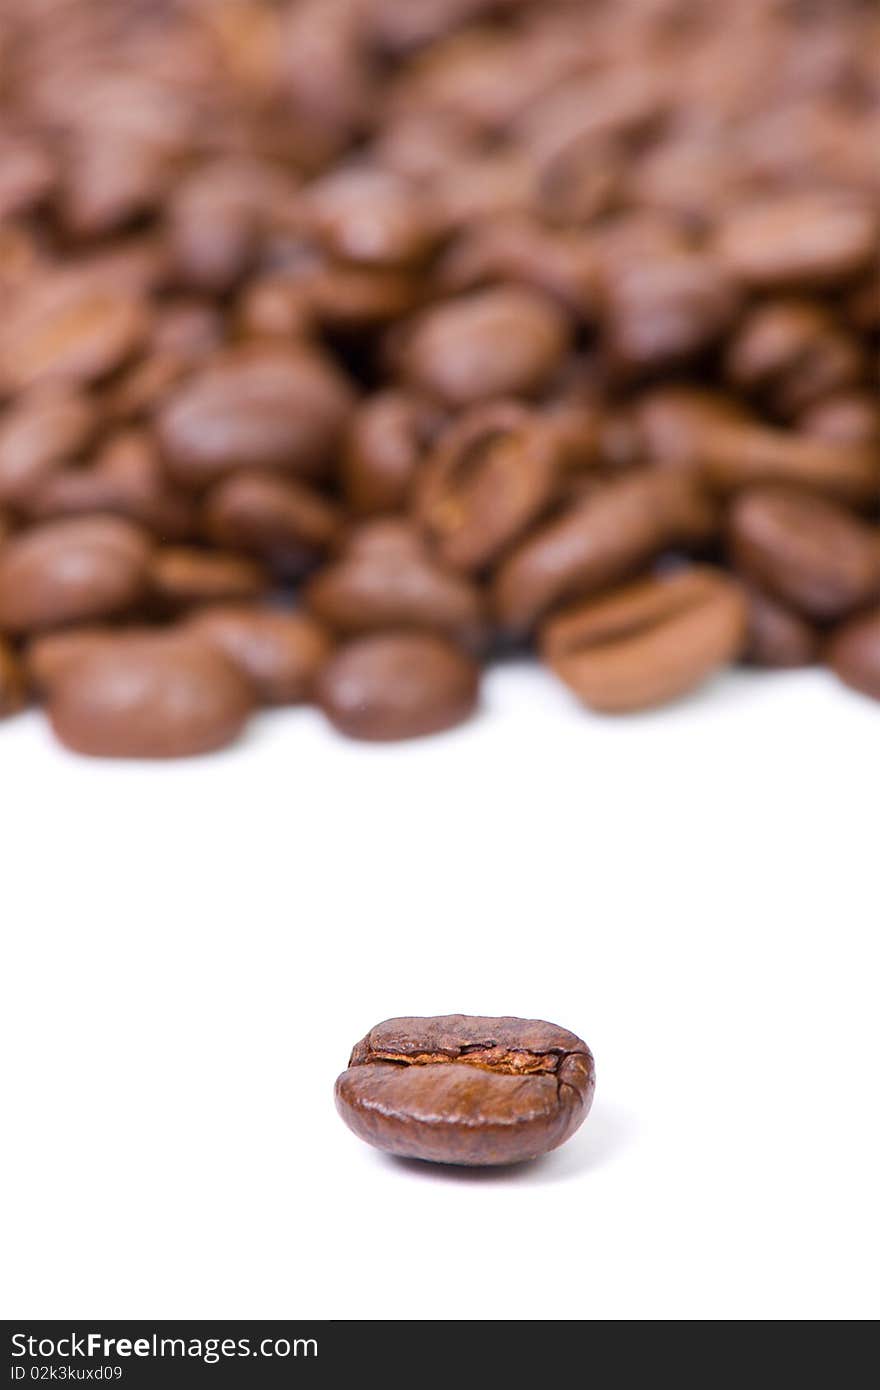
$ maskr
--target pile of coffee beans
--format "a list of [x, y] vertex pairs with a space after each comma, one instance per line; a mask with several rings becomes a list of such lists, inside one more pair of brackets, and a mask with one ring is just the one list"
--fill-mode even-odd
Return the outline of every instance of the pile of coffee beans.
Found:
[[851, 687], [880, 699], [880, 412], [874, 371], [880, 312], [879, 12], [858, 0], [31, 0], [0, 1], [0, 715], [41, 700], [62, 743], [94, 756], [174, 756], [204, 752], [235, 739], [256, 707], [314, 700], [342, 733], [360, 739], [398, 739], [450, 728], [476, 708], [481, 664], [507, 651], [533, 650], [588, 708], [634, 711], [679, 697], [738, 660], [773, 669], [822, 662]]

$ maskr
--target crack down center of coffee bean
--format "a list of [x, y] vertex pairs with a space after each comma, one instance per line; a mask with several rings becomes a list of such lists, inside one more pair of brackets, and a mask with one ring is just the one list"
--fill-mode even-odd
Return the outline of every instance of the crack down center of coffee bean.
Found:
[[525, 1050], [509, 1049], [491, 1044], [478, 1044], [462, 1048], [459, 1052], [429, 1051], [406, 1053], [390, 1051], [373, 1051], [366, 1060], [409, 1066], [421, 1066], [459, 1063], [489, 1071], [518, 1076], [555, 1073], [558, 1069], [561, 1058], [559, 1053], [536, 1053]]

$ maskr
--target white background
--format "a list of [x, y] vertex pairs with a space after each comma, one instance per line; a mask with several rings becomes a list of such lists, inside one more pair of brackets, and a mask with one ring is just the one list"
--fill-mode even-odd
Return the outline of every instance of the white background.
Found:
[[[819, 672], [773, 677], [734, 674], [668, 712], [618, 722], [584, 715], [537, 670], [510, 668], [489, 678], [484, 716], [453, 735], [389, 749], [345, 744], [305, 710], [264, 717], [237, 750], [172, 766], [95, 763], [59, 752], [34, 714], [0, 725], [0, 888], [4, 1110], [2, 1310], [7, 1317], [214, 1317], [708, 1319], [859, 1319], [877, 1316], [878, 1164], [878, 709]], [[355, 1040], [386, 1015], [457, 1012], [542, 1016], [582, 1034], [597, 1054], [598, 1088], [593, 1114], [568, 1146], [538, 1163], [512, 1171], [454, 1171], [392, 1161], [360, 1143], [335, 1116], [331, 1087]]]

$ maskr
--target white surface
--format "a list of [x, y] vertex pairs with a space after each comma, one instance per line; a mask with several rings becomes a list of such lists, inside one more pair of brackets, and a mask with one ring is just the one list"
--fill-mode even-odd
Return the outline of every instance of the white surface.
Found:
[[[59, 753], [35, 715], [0, 726], [3, 1087], [10, 1093], [3, 1153], [3, 1313], [8, 1317], [438, 1317], [634, 1319], [859, 1319], [877, 1316], [878, 1128], [878, 709], [817, 672], [781, 677], [732, 676], [670, 712], [618, 722], [584, 716], [538, 670], [510, 668], [490, 678], [485, 716], [456, 735], [388, 749], [338, 741], [310, 711], [264, 717], [243, 747], [214, 759], [160, 766], [93, 763]], [[593, 1115], [568, 1147], [524, 1170], [468, 1173], [401, 1165], [363, 1146], [335, 1117], [331, 1087], [354, 1041], [385, 1016], [454, 1011], [542, 1016], [582, 1033], [597, 1054], [598, 1086]]]

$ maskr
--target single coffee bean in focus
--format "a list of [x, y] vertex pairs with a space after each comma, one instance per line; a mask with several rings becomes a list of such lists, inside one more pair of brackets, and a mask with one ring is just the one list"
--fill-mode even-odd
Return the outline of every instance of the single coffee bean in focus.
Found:
[[373, 1028], [353, 1049], [347, 1070], [338, 1077], [335, 1088], [336, 1106], [345, 1123], [365, 1142], [396, 1156], [440, 1163], [474, 1166], [504, 1165], [534, 1159], [560, 1146], [579, 1128], [590, 1110], [595, 1086], [595, 1067], [588, 1045], [570, 1031], [539, 1020], [451, 1015], [425, 1018], [393, 1018]]

